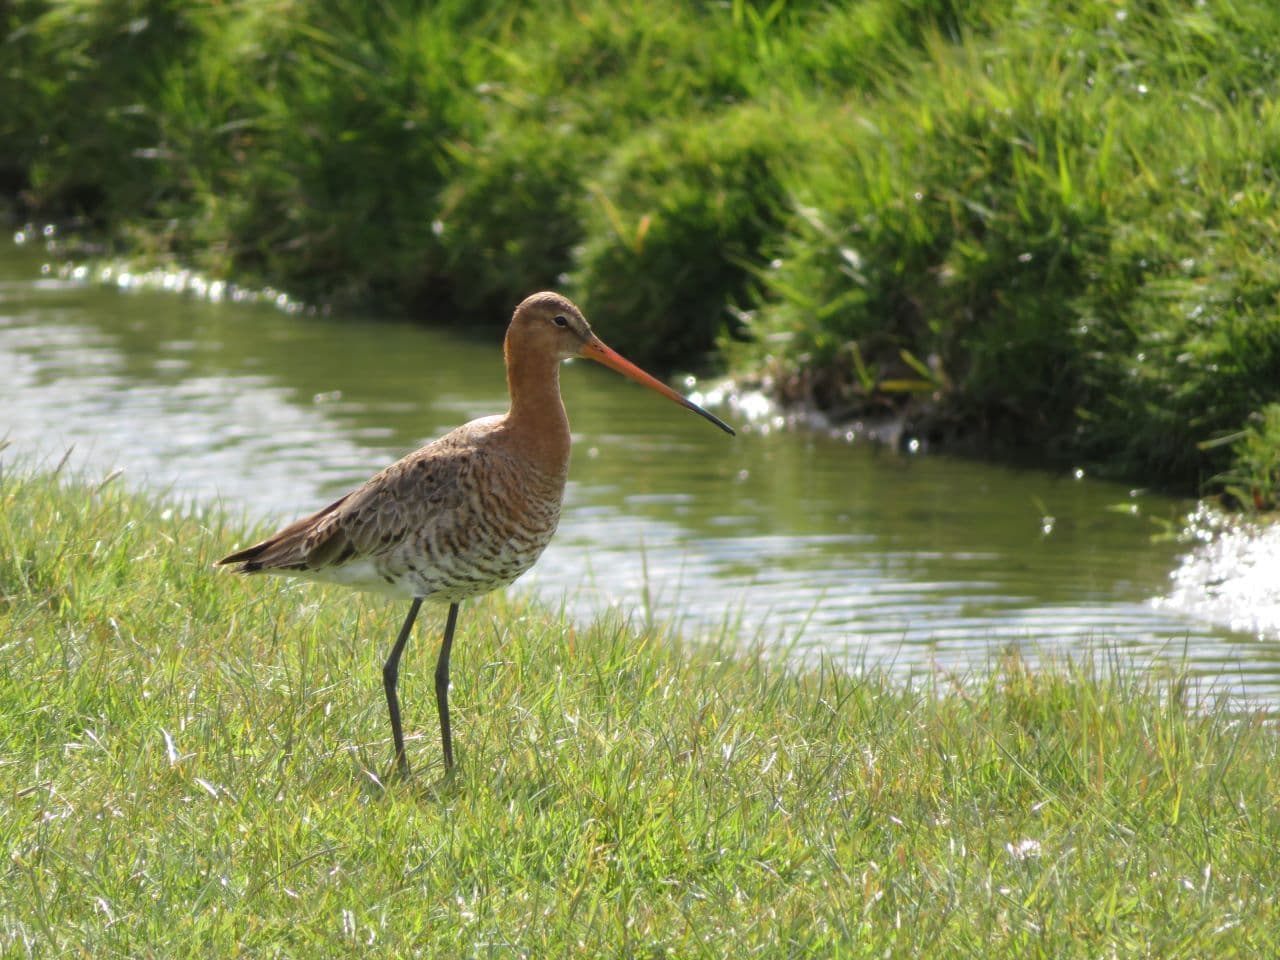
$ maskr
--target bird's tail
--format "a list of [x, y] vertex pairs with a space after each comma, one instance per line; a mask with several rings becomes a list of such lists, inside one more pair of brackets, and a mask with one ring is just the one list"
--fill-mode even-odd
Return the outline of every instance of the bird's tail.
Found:
[[263, 571], [307, 570], [316, 565], [318, 552], [328, 554], [330, 547], [342, 547], [337, 541], [346, 539], [339, 537], [323, 537], [318, 540], [314, 535], [319, 522], [339, 507], [348, 497], [344, 496], [323, 509], [284, 528], [263, 541], [216, 561], [214, 566], [233, 566], [239, 564], [235, 572], [248, 574]]

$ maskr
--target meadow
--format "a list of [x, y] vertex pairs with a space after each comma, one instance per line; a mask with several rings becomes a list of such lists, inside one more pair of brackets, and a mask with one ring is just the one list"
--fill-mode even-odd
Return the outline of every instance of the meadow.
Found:
[[1084, 0], [1052, 5], [1026, 0], [850, 0], [841, 3], [659, 2], [416, 3], [409, 0], [120, 0], [15, 0], [0, 10], [0, 190], [25, 218], [77, 225], [106, 242], [105, 254], [181, 263], [320, 303], [372, 305], [437, 322], [503, 324], [513, 304], [534, 288], [561, 287], [607, 321], [618, 348], [659, 369], [723, 370], [844, 421], [903, 420], [910, 435], [955, 448], [1036, 459], [1268, 508], [1280, 483], [1280, 321], [1277, 314], [1277, 54], [1262, 38], [1280, 36], [1280, 8], [1268, 0]]
[[[379, 307], [433, 322], [501, 324], [531, 288], [560, 287], [607, 320], [613, 345], [656, 369], [725, 372], [842, 420], [904, 419], [910, 434], [955, 447], [1080, 467], [1268, 508], [1280, 484], [1280, 329], [1276, 248], [1280, 8], [1267, 0], [745, 2], [418, 3], [411, 0], [13, 0], [0, 8], [0, 190], [16, 217], [78, 234], [85, 254], [183, 265], [340, 307]], [[126, 491], [119, 480], [30, 471], [0, 454], [0, 948], [3, 956], [1256, 957], [1280, 954], [1280, 734], [1274, 717], [1203, 693], [1187, 675], [1144, 670], [1107, 646], [1034, 669], [1011, 648], [975, 675], [892, 676], [885, 667], [791, 662], [734, 634], [692, 638], [607, 615], [584, 625], [512, 594], [469, 604], [455, 644], [452, 699], [458, 770], [443, 776], [430, 687], [440, 616], [425, 618], [400, 669], [414, 778], [394, 782], [380, 667], [404, 610], [325, 588], [238, 579], [210, 565], [256, 532], [209, 508]]]
[[336, 591], [240, 579], [210, 564], [254, 533], [209, 511], [126, 492], [118, 478], [74, 478], [0, 465], [0, 833], [0, 952], [5, 956], [927, 957], [1262, 957], [1280, 950], [1280, 734], [1270, 717], [1198, 695], [1186, 675], [1135, 671], [1116, 650], [1032, 670], [1010, 649], [980, 676], [922, 675], [905, 681], [874, 668], [786, 664], [725, 631], [698, 644], [606, 617], [585, 626], [511, 596], [469, 604], [455, 644], [452, 700], [458, 768], [444, 777], [430, 689], [439, 617], [430, 617], [409, 646], [400, 677], [414, 777], [394, 781], [379, 667], [403, 610]]

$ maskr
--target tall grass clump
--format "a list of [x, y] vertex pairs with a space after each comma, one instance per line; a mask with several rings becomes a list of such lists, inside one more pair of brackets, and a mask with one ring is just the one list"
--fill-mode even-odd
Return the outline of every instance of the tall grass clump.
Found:
[[[1105, 215], [1095, 187], [1112, 147], [1090, 144], [1098, 108], [1077, 109], [1073, 100], [1094, 98], [1082, 68], [1051, 72], [1055, 51], [1033, 49], [1022, 62], [1007, 55], [938, 47], [929, 83], [929, 95], [902, 99], [899, 110], [876, 116], [851, 105], [835, 110], [829, 136], [814, 164], [791, 170], [788, 184], [800, 215], [775, 249], [776, 261], [760, 275], [767, 293], [754, 323], [753, 352], [776, 360], [794, 388], [825, 409], [856, 409], [896, 392], [927, 394], [939, 415], [979, 426], [990, 435], [1015, 439], [1064, 419], [1078, 394], [1079, 373], [1067, 363], [1075, 351], [1069, 299], [1080, 287], [1086, 258], [1102, 244]], [[1023, 406], [1029, 394], [1040, 402]]]
[[[597, 247], [615, 237], [601, 235], [597, 210], [600, 170], [625, 164], [616, 154], [632, 152], [632, 138], [645, 139], [658, 103], [667, 115], [698, 116], [746, 95], [748, 82], [731, 18], [688, 7], [627, 3], [587, 5], [570, 10], [537, 6], [523, 8], [496, 40], [491, 71], [475, 89], [483, 120], [475, 137], [456, 144], [450, 155], [451, 175], [441, 194], [440, 225], [448, 272], [460, 281], [453, 295], [461, 307], [500, 319], [530, 290], [564, 285], [586, 292], [591, 284], [571, 277], [576, 249], [584, 243]], [[640, 183], [660, 180], [663, 171], [635, 163], [629, 170]], [[615, 329], [648, 323], [625, 309], [610, 321]], [[710, 349], [715, 338], [706, 334], [699, 339], [700, 353]], [[643, 357], [653, 364], [657, 352]], [[715, 290], [710, 277], [704, 289]]]
[[586, 306], [621, 321], [617, 344], [630, 353], [650, 357], [663, 366], [696, 365], [730, 323], [726, 307], [747, 300], [751, 275], [747, 267], [760, 259], [765, 239], [775, 234], [784, 212], [783, 172], [797, 152], [804, 151], [803, 128], [772, 126], [769, 112], [746, 106], [701, 124], [655, 125], [620, 148], [590, 186], [595, 200], [587, 221], [589, 238], [579, 250], [576, 283], [587, 293]]
[[486, 30], [462, 4], [441, 4], [422, 9], [409, 5], [370, 5], [335, 0], [307, 5], [296, 17], [272, 24], [258, 36], [263, 49], [255, 52], [257, 84], [243, 89], [245, 122], [238, 132], [247, 162], [224, 170], [226, 203], [219, 230], [232, 239], [232, 268], [290, 287], [304, 297], [415, 304], [434, 291], [445, 264], [438, 239], [438, 193], [447, 180], [449, 145], [467, 129], [473, 110], [466, 92], [472, 75], [474, 48]]
[[986, 437], [985, 445], [1031, 448], [1051, 458], [1194, 486], [1225, 465], [1225, 447], [1212, 441], [1233, 432], [1272, 395], [1277, 374], [1270, 226], [1275, 223], [1271, 96], [1256, 84], [1268, 71], [1244, 24], [1277, 19], [1255, 7], [1249, 17], [1213, 19], [1163, 3], [1117, 15], [1109, 5], [1081, 4], [1066, 18], [1015, 10], [994, 36], [931, 46], [929, 64], [878, 102], [841, 105], [825, 149], [787, 181], [798, 215], [776, 241], [774, 265], [761, 271], [762, 295], [743, 363], [771, 371], [782, 392], [837, 411], [904, 416], [918, 432]]
[[582, 239], [580, 181], [593, 156], [589, 143], [572, 125], [551, 116], [536, 120], [523, 113], [498, 119], [499, 127], [456, 151], [451, 158], [453, 174], [441, 193], [437, 222], [443, 267], [441, 279], [466, 277], [466, 284], [453, 284], [448, 299], [470, 315], [500, 320], [508, 316], [512, 306], [530, 292], [561, 287], [573, 247]]
[[245, 580], [211, 570], [211, 561], [251, 535], [218, 517], [129, 494], [116, 482], [13, 472], [0, 470], [0, 807], [0, 949], [7, 955], [468, 955], [502, 947], [516, 954], [784, 956], [853, 954], [1026, 956], [1272, 956], [1279, 946], [1280, 739], [1273, 720], [1192, 695], [1187, 677], [1152, 675], [1119, 657], [1033, 669], [1011, 654], [983, 675], [894, 680], [878, 672], [779, 664], [725, 636], [702, 647], [609, 619], [577, 625], [516, 599], [477, 602], [457, 633], [453, 694], [458, 770], [442, 780], [430, 693], [436, 620], [411, 642], [400, 679], [416, 773], [410, 782], [384, 782], [390, 756], [379, 666], [402, 611], [333, 590]]
[[[1280, 271], [1277, 267], [1276, 227], [1280, 220], [1272, 165], [1280, 152], [1280, 129], [1273, 115], [1275, 101], [1268, 97], [1244, 113], [1223, 109], [1225, 104], [1169, 103], [1169, 111], [1186, 135], [1181, 142], [1135, 163], [1129, 189], [1116, 189], [1115, 202], [1130, 215], [1117, 216], [1106, 258], [1094, 266], [1099, 279], [1077, 301], [1081, 342], [1093, 359], [1088, 372], [1091, 397], [1081, 416], [1080, 446], [1090, 454], [1107, 456], [1138, 474], [1190, 477], [1223, 462], [1222, 456], [1203, 457], [1204, 449], [1220, 454], [1229, 449], [1213, 442], [1238, 430], [1275, 397], [1280, 368]], [[1133, 126], [1141, 137], [1154, 117]]]
[[0, 108], [0, 130], [4, 131], [6, 178], [38, 209], [50, 206], [54, 216], [86, 218], [104, 228], [118, 229], [136, 219], [138, 212], [159, 209], [175, 187], [163, 170], [164, 151], [157, 131], [161, 120], [147, 94], [174, 65], [195, 54], [205, 40], [203, 6], [169, 0], [127, 0], [119, 3], [49, 2], [20, 0], [7, 6], [3, 15], [6, 34], [0, 48], [3, 102]]

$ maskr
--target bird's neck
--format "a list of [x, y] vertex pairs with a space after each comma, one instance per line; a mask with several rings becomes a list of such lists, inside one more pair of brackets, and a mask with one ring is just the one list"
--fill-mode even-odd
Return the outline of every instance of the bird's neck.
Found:
[[551, 476], [567, 472], [570, 444], [570, 428], [560, 392], [559, 375], [560, 362], [551, 356], [529, 357], [507, 350], [507, 376], [511, 405], [507, 417], [512, 444], [522, 456]]

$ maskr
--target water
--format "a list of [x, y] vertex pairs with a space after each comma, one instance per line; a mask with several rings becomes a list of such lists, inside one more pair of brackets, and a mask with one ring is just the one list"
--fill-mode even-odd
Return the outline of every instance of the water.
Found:
[[[736, 439], [602, 368], [579, 361], [562, 374], [576, 444], [561, 530], [536, 569], [518, 585], [585, 617], [614, 604], [637, 617], [673, 621], [688, 635], [715, 634], [725, 623], [798, 656], [823, 654], [907, 670], [983, 670], [996, 650], [1018, 645], [1034, 656], [1102, 643], [1136, 662], [1183, 661], [1219, 686], [1272, 700], [1280, 691], [1280, 641], [1263, 627], [1234, 631], [1197, 608], [1193, 584], [1187, 602], [1178, 602], [1170, 573], [1187, 567], [1187, 546], [1161, 535], [1178, 528], [1192, 504], [1101, 482], [929, 455], [904, 457], [826, 436], [777, 430], [728, 408], [718, 412], [745, 428]], [[382, 321], [292, 314], [270, 306], [216, 303], [155, 291], [124, 292], [41, 273], [42, 252], [14, 247], [0, 253], [0, 431], [22, 456], [57, 460], [69, 446], [76, 464], [97, 473], [120, 467], [134, 485], [226, 507], [266, 523], [285, 521], [315, 509], [397, 457], [467, 419], [505, 410], [506, 398], [498, 334]], [[608, 317], [596, 317], [596, 331], [608, 340]]]

